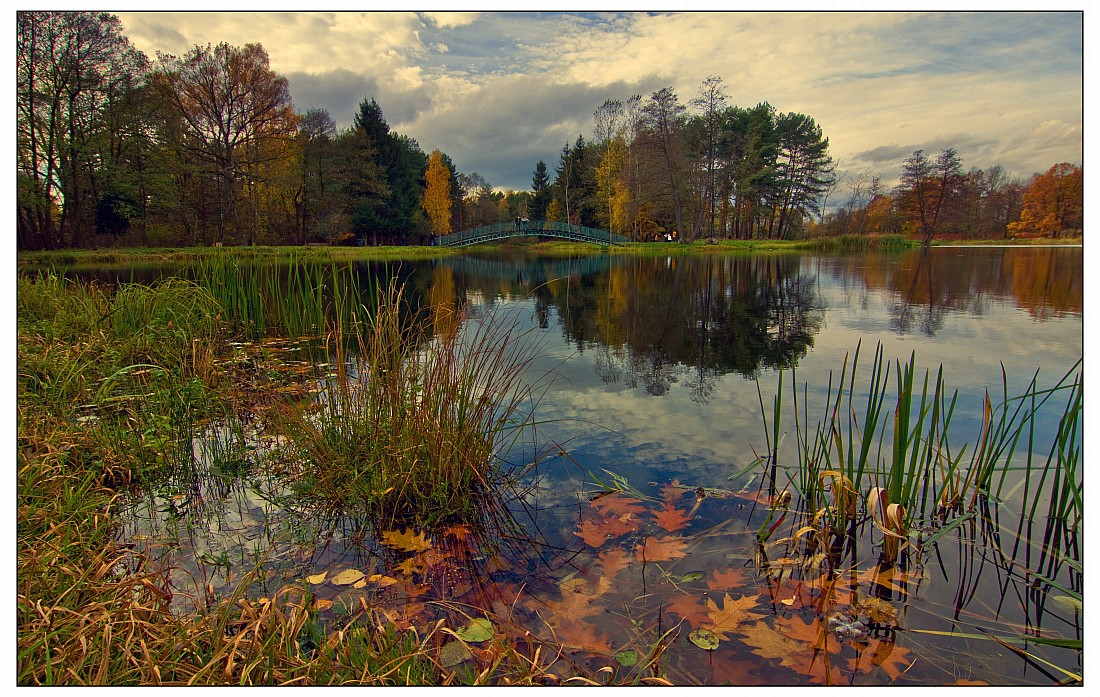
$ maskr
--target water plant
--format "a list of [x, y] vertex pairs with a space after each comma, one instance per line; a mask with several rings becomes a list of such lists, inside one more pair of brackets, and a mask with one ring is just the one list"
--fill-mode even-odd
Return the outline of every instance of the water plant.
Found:
[[501, 484], [504, 458], [531, 418], [530, 409], [538, 397], [522, 376], [537, 354], [530, 335], [519, 329], [517, 317], [509, 319], [493, 314], [472, 318], [450, 304], [431, 311], [410, 311], [404, 300], [405, 288], [392, 281], [380, 292], [380, 301], [347, 336], [339, 324], [329, 334], [338, 369], [334, 377], [325, 382], [317, 404], [308, 403], [286, 410], [283, 426], [304, 466], [298, 490], [350, 509], [372, 512], [388, 523], [412, 517], [424, 525], [483, 513], [487, 494]]
[[[855, 499], [862, 499], [864, 514], [882, 534], [884, 558], [892, 562], [917, 530], [932, 530], [930, 540], [940, 539], [935, 531], [960, 516], [976, 517], [983, 502], [1000, 503], [1019, 493], [1027, 526], [1036, 521], [1041, 503], [1046, 502], [1049, 521], [1048, 537], [1058, 537], [1060, 546], [1071, 545], [1082, 519], [1083, 481], [1079, 468], [1082, 407], [1078, 364], [1050, 388], [1040, 388], [1035, 376], [1020, 395], [1012, 397], [1005, 378], [997, 404], [987, 392], [983, 400], [979, 431], [961, 447], [953, 449], [950, 436], [959, 395], [947, 390], [941, 365], [934, 378], [928, 370], [918, 384], [915, 353], [906, 364], [896, 360], [891, 371], [880, 344], [876, 349], [862, 405], [856, 380], [860, 349], [857, 345], [850, 367], [846, 358], [837, 383], [830, 374], [823, 417], [814, 425], [809, 422], [807, 388], [791, 388], [796, 457], [787, 464], [780, 464], [778, 449], [783, 413], [782, 375], [773, 402], [771, 424], [764, 418], [768, 456], [762, 460], [773, 483], [781, 472], [799, 496], [799, 504], [816, 526], [836, 536], [856, 523]], [[1067, 399], [1053, 442], [1045, 446], [1038, 441], [1036, 421], [1055, 397]], [[883, 418], [894, 376], [893, 419]], [[761, 540], [770, 536], [773, 514], [761, 529]], [[1046, 446], [1051, 450], [1041, 465], [1035, 457]]]

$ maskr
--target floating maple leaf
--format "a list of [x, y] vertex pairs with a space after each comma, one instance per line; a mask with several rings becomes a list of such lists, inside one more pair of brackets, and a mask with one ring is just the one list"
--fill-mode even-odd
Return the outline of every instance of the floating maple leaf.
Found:
[[[548, 613], [550, 618], [560, 618], [565, 617], [580, 618], [598, 614], [602, 611], [599, 607], [593, 607], [593, 603], [598, 596], [588, 590], [583, 579], [576, 578], [562, 583], [559, 587], [561, 592], [560, 599], [541, 601], [533, 600], [527, 604], [534, 609], [539, 610], [541, 614]], [[553, 620], [547, 622], [553, 625]]]
[[560, 617], [558, 622], [550, 625], [555, 639], [564, 646], [583, 650], [603, 655], [609, 655], [614, 652], [606, 636], [602, 635], [597, 627], [589, 622], [569, 617]]
[[802, 651], [791, 656], [790, 660], [782, 663], [797, 672], [808, 676], [813, 683], [825, 685], [839, 685], [848, 684], [849, 682], [837, 666], [826, 653], [818, 651]]
[[672, 503], [666, 502], [661, 510], [652, 512], [654, 521], [663, 529], [669, 532], [674, 532], [682, 529], [687, 526], [691, 519], [686, 512], [675, 507]]
[[650, 535], [642, 544], [637, 547], [636, 555], [638, 560], [644, 562], [667, 561], [686, 556], [686, 540], [680, 536], [667, 536], [659, 539]]
[[727, 592], [723, 600], [723, 606], [721, 610], [712, 599], [708, 599], [706, 604], [709, 609], [708, 615], [710, 623], [709, 629], [722, 639], [728, 640], [726, 633], [737, 631], [741, 625], [751, 620], [759, 619], [765, 616], [749, 611], [757, 605], [758, 596], [743, 595], [740, 599], [734, 601]]
[[793, 655], [806, 649], [805, 645], [795, 640], [788, 638], [763, 621], [743, 625], [738, 628], [738, 633], [743, 635], [742, 641], [753, 649], [752, 653], [765, 658], [779, 659], [783, 662], [789, 662]]

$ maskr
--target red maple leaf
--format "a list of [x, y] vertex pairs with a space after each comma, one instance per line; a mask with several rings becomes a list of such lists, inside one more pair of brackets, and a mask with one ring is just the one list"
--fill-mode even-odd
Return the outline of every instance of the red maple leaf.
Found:
[[672, 503], [666, 502], [661, 510], [652, 512], [654, 521], [663, 529], [669, 532], [673, 532], [686, 528], [691, 519], [684, 511], [675, 507]]
[[807, 675], [813, 683], [827, 685], [844, 685], [849, 683], [843, 674], [827, 654], [819, 651], [806, 651], [792, 655], [788, 661], [783, 661], [783, 665], [787, 665], [797, 672]]
[[612, 654], [611, 646], [605, 635], [601, 634], [596, 626], [588, 622], [572, 618], [558, 616], [555, 621], [546, 623], [552, 630], [554, 636], [562, 645], [604, 655]]

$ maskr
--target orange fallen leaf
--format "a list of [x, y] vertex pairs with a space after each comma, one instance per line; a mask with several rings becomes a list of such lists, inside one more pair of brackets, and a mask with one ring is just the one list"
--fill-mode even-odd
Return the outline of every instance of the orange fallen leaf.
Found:
[[734, 588], [742, 588], [747, 584], [748, 576], [747, 572], [742, 569], [734, 569], [727, 567], [727, 568], [716, 570], [707, 582], [708, 589], [713, 590], [728, 590]]
[[692, 518], [684, 511], [677, 508], [671, 503], [666, 502], [661, 510], [652, 513], [654, 521], [663, 529], [669, 532], [675, 532], [686, 527]]
[[761, 618], [765, 616], [750, 611], [757, 606], [758, 596], [743, 595], [740, 599], [734, 600], [726, 592], [721, 609], [712, 599], [707, 599], [708, 616], [710, 623], [709, 629], [725, 641], [731, 638], [725, 633], [737, 631], [740, 626], [749, 621]]
[[909, 657], [909, 650], [903, 647], [898, 647], [894, 643], [877, 640], [872, 640], [867, 648], [860, 651], [859, 655], [849, 660], [848, 669], [868, 674], [875, 667], [881, 668], [893, 681], [899, 677], [911, 666], [913, 661]]
[[[840, 642], [833, 637], [819, 618], [815, 617], [809, 622], [804, 622], [797, 614], [789, 617], [781, 617], [776, 620], [776, 629], [789, 638], [807, 644], [813, 649], [825, 649], [833, 653], [839, 653], [841, 649]], [[829, 642], [830, 637], [834, 639]]]
[[579, 537], [589, 546], [595, 548], [599, 548], [609, 540], [611, 535], [604, 524], [586, 518], [578, 527], [578, 531], [573, 534]]
[[679, 594], [664, 606], [667, 610], [681, 617], [694, 628], [698, 628], [710, 622], [710, 617], [699, 597], [683, 594]]
[[590, 505], [608, 516], [620, 516], [627, 514], [638, 517], [646, 510], [639, 499], [627, 496], [618, 492], [613, 492], [605, 495], [598, 496], [591, 501]]
[[642, 544], [637, 547], [636, 555], [638, 560], [644, 562], [667, 561], [686, 556], [684, 549], [686, 545], [685, 539], [680, 536], [667, 536], [659, 539], [650, 535]]
[[624, 567], [632, 561], [630, 557], [622, 547], [615, 547], [615, 548], [602, 552], [598, 555], [598, 559], [602, 573], [605, 578], [612, 579]]

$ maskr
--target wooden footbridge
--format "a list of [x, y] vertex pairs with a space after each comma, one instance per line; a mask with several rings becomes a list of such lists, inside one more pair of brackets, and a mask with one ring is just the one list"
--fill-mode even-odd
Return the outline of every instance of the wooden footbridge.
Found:
[[506, 238], [536, 236], [552, 237], [607, 246], [627, 244], [630, 240], [626, 237], [604, 230], [560, 222], [544, 221], [509, 221], [462, 231], [442, 236], [436, 239], [435, 244], [441, 246], [466, 246]]

